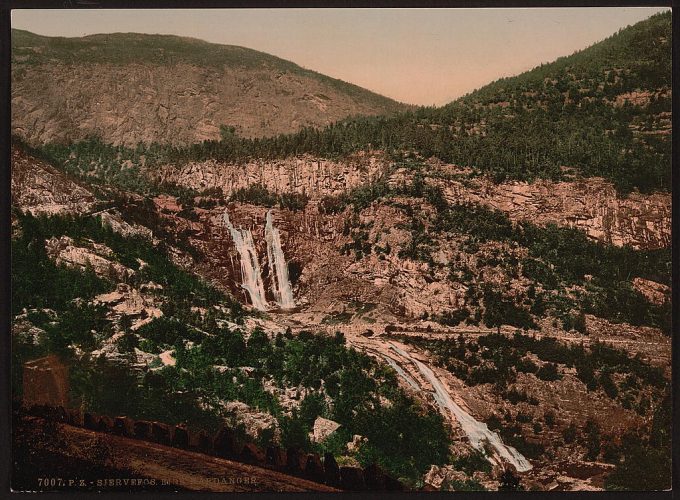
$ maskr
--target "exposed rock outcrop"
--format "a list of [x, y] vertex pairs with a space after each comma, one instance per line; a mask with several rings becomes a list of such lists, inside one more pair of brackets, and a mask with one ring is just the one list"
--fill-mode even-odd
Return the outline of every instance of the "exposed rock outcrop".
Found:
[[11, 194], [12, 206], [35, 215], [45, 214], [50, 215], [59, 213], [80, 214], [89, 212], [94, 205], [96, 198], [89, 190], [67, 177], [61, 172], [50, 165], [27, 154], [17, 148], [12, 148], [11, 160], [12, 164]]
[[513, 221], [526, 220], [540, 225], [553, 224], [581, 229], [593, 240], [620, 246], [629, 245], [634, 248], [650, 249], [668, 247], [671, 241], [671, 193], [658, 193], [647, 195], [633, 193], [623, 198], [619, 197], [612, 183], [600, 178], [589, 178], [577, 181], [555, 182], [540, 180], [533, 183], [518, 182], [495, 184], [487, 180], [477, 181], [473, 187], [454, 182], [445, 186], [445, 196], [451, 201], [468, 201], [480, 203], [504, 211]]
[[319, 198], [326, 195], [338, 195], [350, 189], [375, 181], [383, 175], [388, 161], [379, 153], [359, 153], [341, 161], [323, 159], [309, 156], [276, 160], [256, 160], [241, 164], [225, 164], [213, 160], [197, 163], [189, 163], [182, 166], [167, 165], [146, 173], [154, 180], [182, 185], [200, 191], [217, 188], [221, 190], [226, 197], [238, 190], [255, 185], [261, 185], [271, 192], [280, 194], [287, 193], [305, 194], [313, 198]]
[[652, 303], [660, 305], [667, 301], [669, 301], [671, 297], [671, 288], [666, 285], [649, 280], [644, 279], [639, 277], [635, 277], [632, 282], [634, 287]]
[[[486, 178], [460, 180], [470, 170], [434, 161], [430, 161], [426, 171], [430, 182], [442, 188], [446, 199], [451, 203], [473, 202], [503, 211], [514, 221], [529, 221], [539, 225], [553, 224], [581, 229], [593, 240], [618, 246], [628, 245], [637, 249], [651, 249], [669, 247], [671, 239], [671, 196], [668, 192], [648, 195], [633, 193], [625, 197], [618, 196], [613, 184], [601, 178], [591, 178], [559, 182], [539, 180], [532, 183], [520, 182], [509, 182], [497, 184]], [[200, 191], [218, 188], [227, 196], [250, 186], [259, 185], [274, 193], [304, 193], [314, 201], [326, 196], [336, 196], [351, 189], [384, 179], [393, 187], [410, 183], [414, 173], [406, 169], [392, 169], [387, 158], [378, 152], [363, 152], [341, 161], [327, 160], [308, 156], [268, 161], [261, 160], [238, 164], [228, 164], [212, 161], [175, 166], [167, 165], [146, 174], [156, 181], [173, 183]]]
[[437, 490], [455, 491], [455, 487], [452, 485], [457, 481], [464, 482], [470, 479], [464, 472], [460, 471], [449, 465], [445, 466], [441, 466], [433, 465], [425, 475], [423, 481]]
[[131, 319], [131, 325], [130, 329], [134, 331], [142, 326], [163, 315], [158, 303], [151, 293], [149, 293], [135, 289], [124, 283], [119, 283], [114, 291], [96, 296], [94, 302], [98, 304], [103, 304], [109, 307], [109, 312], [106, 316], [117, 323], [123, 315]]
[[98, 200], [90, 190], [68, 175], [45, 162], [25, 152], [21, 147], [13, 146], [11, 156], [11, 195], [12, 207], [36, 216], [43, 215], [95, 215], [100, 217], [101, 221], [123, 236], [140, 236], [149, 240], [153, 239], [153, 232], [148, 228], [140, 225], [126, 222], [120, 212], [114, 208], [98, 209]]
[[272, 436], [277, 442], [280, 438], [280, 430], [277, 420], [271, 414], [263, 412], [251, 407], [244, 403], [237, 401], [231, 401], [224, 404], [225, 413], [229, 416], [230, 424], [235, 427], [241, 425], [243, 426], [247, 435], [253, 438], [257, 438], [265, 432], [272, 432]]
[[45, 242], [45, 248], [48, 256], [54, 260], [56, 264], [83, 270], [90, 268], [100, 277], [121, 281], [126, 281], [135, 275], [134, 270], [124, 266], [115, 260], [112, 250], [105, 245], [91, 241], [84, 242], [85, 246], [76, 245], [73, 239], [67, 236], [63, 236], [59, 238], [53, 237]]
[[321, 417], [317, 417], [313, 425], [313, 430], [311, 434], [312, 441], [318, 443], [322, 442], [334, 432], [342, 425], [332, 420]]

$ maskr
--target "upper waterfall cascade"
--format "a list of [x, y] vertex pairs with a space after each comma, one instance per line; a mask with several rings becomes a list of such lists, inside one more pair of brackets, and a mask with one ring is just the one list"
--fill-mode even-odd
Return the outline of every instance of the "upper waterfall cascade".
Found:
[[273, 224], [272, 215], [272, 211], [269, 210], [266, 217], [265, 236], [267, 247], [267, 253], [274, 294], [280, 307], [287, 309], [294, 308], [295, 304], [288, 274], [288, 268], [282, 248], [279, 230]]
[[[242, 286], [248, 293], [252, 304], [256, 309], [264, 311], [269, 309], [269, 304], [266, 298], [265, 288], [257, 252], [251, 230], [233, 227], [226, 210], [223, 215], [223, 220], [230, 233], [240, 257], [240, 262], [242, 278]], [[267, 214], [265, 230], [265, 237], [267, 245], [267, 255], [270, 269], [272, 290], [278, 306], [285, 309], [296, 307], [288, 274], [287, 264], [283, 252], [279, 230], [274, 227], [270, 210]]]

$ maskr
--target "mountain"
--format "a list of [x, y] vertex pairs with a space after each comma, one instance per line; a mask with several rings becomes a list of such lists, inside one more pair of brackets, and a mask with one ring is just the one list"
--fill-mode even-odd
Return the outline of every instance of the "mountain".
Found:
[[47, 37], [20, 30], [12, 30], [12, 85], [13, 131], [32, 143], [77, 141], [89, 136], [98, 136], [106, 142], [131, 145], [156, 141], [177, 144], [185, 144], [220, 138], [221, 129], [234, 127], [237, 134], [246, 137], [258, 137], [294, 132], [305, 126], [320, 127], [350, 116], [388, 114], [408, 109], [407, 106], [354, 85], [302, 68], [291, 62], [244, 47], [213, 44], [199, 40], [174, 36], [121, 33], [73, 38]]
[[671, 14], [662, 12], [580, 52], [513, 78], [503, 79], [441, 108], [422, 108], [388, 117], [362, 117], [340, 121], [320, 130], [306, 128], [295, 134], [260, 140], [241, 139], [231, 134], [221, 141], [194, 145], [181, 149], [166, 149], [160, 159], [171, 163], [208, 160], [239, 163], [255, 158], [277, 159], [308, 153], [316, 156], [337, 157], [365, 150], [378, 149], [393, 155], [409, 152], [472, 169], [474, 175], [487, 175], [497, 182], [508, 180], [532, 181], [538, 178], [557, 180], [579, 177], [603, 177], [611, 181], [622, 194], [637, 190], [642, 192], [671, 191]]
[[90, 412], [214, 431], [225, 425], [243, 439], [323, 454], [340, 464], [374, 470], [375, 464], [410, 487], [446, 490], [497, 489], [582, 490], [670, 488], [671, 226], [669, 131], [668, 14], [639, 23], [588, 49], [522, 75], [494, 83], [447, 106], [376, 117], [350, 118], [321, 129], [309, 128], [274, 138], [244, 138], [228, 129], [221, 140], [189, 145], [113, 145], [101, 139], [29, 145], [15, 137], [13, 153], [12, 232], [13, 396], [22, 398], [24, 363], [56, 352], [71, 368], [71, 401]]
[[[267, 138], [243, 138], [243, 131], [223, 129], [221, 140], [180, 147], [161, 147], [146, 155], [149, 168], [159, 164], [209, 160], [216, 160], [226, 163], [242, 163], [252, 159], [279, 159], [304, 154], [326, 157], [344, 156], [364, 150], [381, 150], [394, 156], [407, 152], [473, 169], [473, 174], [491, 176], [496, 183], [508, 180], [532, 181], [539, 178], [557, 181], [577, 177], [602, 177], [612, 182], [619, 193], [671, 191], [671, 16], [669, 12], [659, 14], [618, 32], [607, 39], [579, 52], [515, 77], [499, 80], [441, 108], [419, 108], [390, 116], [371, 116], [351, 118], [333, 123], [321, 129], [306, 126], [296, 133]], [[45, 126], [31, 117], [33, 113], [43, 113], [42, 106], [17, 117], [17, 123], [34, 123], [37, 130]], [[268, 114], [254, 108], [248, 111], [251, 120], [265, 119]], [[15, 90], [14, 99], [20, 103], [23, 99], [20, 83]], [[105, 163], [107, 154], [128, 154], [110, 149], [100, 152]], [[52, 154], [68, 156], [70, 145]], [[84, 147], [91, 150], [102, 149], [95, 144]], [[170, 143], [173, 136], [167, 135], [163, 140]], [[43, 100], [47, 94], [36, 88]], [[16, 124], [14, 130], [21, 135], [21, 130]]]

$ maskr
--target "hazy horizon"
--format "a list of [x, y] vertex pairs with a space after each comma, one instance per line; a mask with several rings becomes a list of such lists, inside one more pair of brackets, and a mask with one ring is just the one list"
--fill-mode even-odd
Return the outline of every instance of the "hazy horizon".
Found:
[[101, 33], [127, 32], [187, 36], [215, 43], [241, 46], [275, 55], [309, 69], [355, 84], [399, 101], [420, 105], [442, 105], [499, 78], [514, 75], [582, 49], [611, 35], [619, 29], [669, 9], [640, 7], [628, 8], [609, 8], [415, 9], [240, 9], [132, 10], [12, 10], [12, 27], [47, 36], [77, 37]]

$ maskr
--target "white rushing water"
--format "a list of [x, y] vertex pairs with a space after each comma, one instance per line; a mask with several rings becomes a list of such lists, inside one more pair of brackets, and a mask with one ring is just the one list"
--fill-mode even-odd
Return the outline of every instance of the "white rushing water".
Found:
[[247, 229], [240, 229], [234, 228], [229, 219], [226, 210], [223, 215], [223, 219], [225, 224], [229, 230], [240, 257], [242, 278], [242, 286], [249, 294], [253, 307], [263, 311], [268, 309], [258, 258], [251, 231]]
[[384, 358], [393, 369], [413, 388], [418, 391], [420, 391], [420, 386], [415, 382], [413, 378], [408, 375], [394, 360], [386, 356]]
[[280, 235], [278, 229], [274, 227], [272, 219], [272, 212], [269, 210], [266, 217], [265, 236], [267, 247], [267, 253], [272, 279], [272, 287], [278, 304], [281, 308], [288, 309], [294, 308], [295, 304], [288, 274], [288, 268], [282, 248]]
[[[407, 352], [395, 345], [391, 344], [392, 349], [406, 359], [414, 363], [420, 372], [430, 383], [434, 390], [434, 397], [439, 406], [444, 410], [448, 410], [459, 423], [462, 429], [468, 437], [472, 446], [476, 449], [486, 454], [484, 444], [488, 443], [496, 455], [514, 466], [518, 472], [529, 471], [533, 467], [526, 458], [513, 447], [504, 444], [498, 434], [490, 430], [486, 424], [476, 420], [455, 403], [440, 380], [429, 367], [414, 358]], [[412, 385], [412, 378], [404, 378]], [[402, 371], [396, 370], [401, 375]]]

